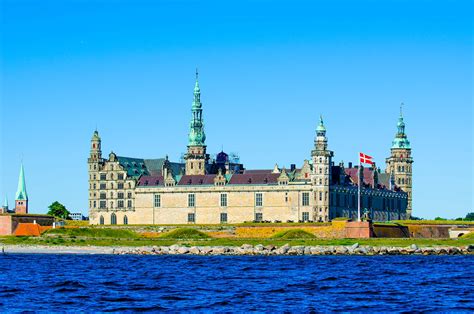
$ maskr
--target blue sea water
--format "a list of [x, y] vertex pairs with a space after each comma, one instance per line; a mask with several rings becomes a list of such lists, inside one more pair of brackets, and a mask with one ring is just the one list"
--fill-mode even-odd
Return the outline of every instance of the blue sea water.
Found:
[[375, 312], [418, 312], [445, 311], [469, 312], [474, 310], [474, 256], [240, 256], [150, 256], [86, 255], [54, 255], [13, 254], [0, 256], [0, 312], [36, 311], [99, 312], [115, 311], [130, 312], [138, 311], [199, 312], [320, 312], [336, 311]]

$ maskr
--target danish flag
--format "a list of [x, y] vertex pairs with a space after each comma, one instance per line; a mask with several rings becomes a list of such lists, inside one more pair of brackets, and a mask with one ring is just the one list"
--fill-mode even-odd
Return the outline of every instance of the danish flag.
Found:
[[359, 153], [360, 157], [360, 163], [371, 164], [375, 163], [372, 160], [373, 157], [367, 155], [363, 153]]

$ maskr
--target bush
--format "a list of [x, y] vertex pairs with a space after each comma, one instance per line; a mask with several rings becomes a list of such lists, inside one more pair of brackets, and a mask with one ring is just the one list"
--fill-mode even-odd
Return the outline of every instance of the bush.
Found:
[[195, 229], [189, 228], [179, 228], [174, 230], [173, 230], [162, 235], [160, 238], [175, 239], [205, 239], [210, 238], [210, 236], [202, 232]]
[[291, 230], [287, 230], [279, 232], [273, 235], [272, 238], [277, 239], [289, 239], [287, 240], [294, 239], [311, 239], [316, 238], [314, 235], [308, 232], [301, 229], [289, 229]]

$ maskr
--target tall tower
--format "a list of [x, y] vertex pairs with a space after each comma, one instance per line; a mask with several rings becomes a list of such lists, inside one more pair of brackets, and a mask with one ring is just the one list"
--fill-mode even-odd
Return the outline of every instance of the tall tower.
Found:
[[25, 178], [24, 173], [24, 169], [23, 164], [21, 164], [19, 177], [18, 186], [15, 198], [15, 213], [27, 214], [28, 212], [28, 196], [26, 190]]
[[314, 142], [314, 148], [312, 151], [313, 169], [311, 177], [312, 181], [314, 202], [314, 211], [315, 209], [314, 218], [317, 221], [327, 221], [330, 219], [329, 210], [329, 189], [331, 178], [331, 161], [334, 153], [328, 149], [326, 134], [326, 129], [324, 125], [322, 115], [320, 118], [320, 122], [316, 129], [316, 136]]
[[202, 115], [202, 105], [200, 99], [200, 89], [198, 81], [198, 72], [196, 69], [196, 80], [194, 90], [194, 98], [192, 104], [192, 116], [188, 141], [187, 152], [184, 157], [186, 163], [185, 170], [186, 175], [202, 175], [206, 173], [206, 166], [210, 157], [206, 152], [204, 125]]
[[405, 125], [402, 110], [402, 103], [400, 109], [400, 114], [397, 125], [397, 132], [392, 143], [390, 158], [386, 158], [386, 172], [390, 174], [393, 179], [395, 184], [408, 194], [407, 216], [411, 217], [412, 211], [412, 167], [413, 159], [411, 156], [411, 148], [410, 143], [405, 132]]
[[101, 139], [97, 130], [95, 130], [93, 134], [91, 139], [90, 154], [88, 160], [89, 186], [89, 215], [93, 217], [93, 212], [98, 206], [99, 194], [98, 196], [99, 182], [99, 173], [100, 167], [102, 160], [101, 143]]

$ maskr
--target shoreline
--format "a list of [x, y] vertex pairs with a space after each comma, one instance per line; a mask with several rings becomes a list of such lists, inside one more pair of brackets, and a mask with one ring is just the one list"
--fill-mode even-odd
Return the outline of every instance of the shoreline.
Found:
[[212, 256], [222, 255], [239, 256], [247, 256], [251, 255], [262, 256], [286, 256], [319, 255], [365, 255], [369, 256], [374, 255], [474, 255], [474, 245], [469, 245], [460, 247], [452, 246], [443, 246], [419, 247], [413, 244], [407, 247], [379, 246], [360, 245], [358, 243], [348, 246], [336, 245], [338, 246], [291, 246], [287, 244], [279, 247], [268, 245], [264, 246], [260, 244], [255, 246], [247, 244], [240, 246], [194, 246], [190, 247], [177, 245], [165, 246], [132, 247], [114, 246], [56, 246], [34, 245], [3, 245], [2, 250], [3, 254], [73, 254], [97, 255], [97, 254], [114, 255], [189, 255]]

